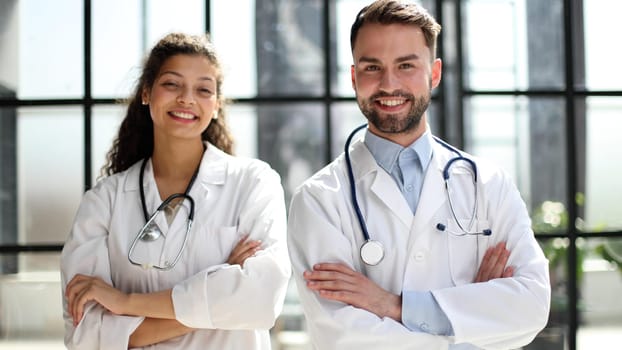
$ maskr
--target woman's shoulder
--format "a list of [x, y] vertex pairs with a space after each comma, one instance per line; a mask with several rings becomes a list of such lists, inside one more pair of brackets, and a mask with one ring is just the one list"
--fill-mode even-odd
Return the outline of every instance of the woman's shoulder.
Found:
[[[140, 162], [137, 162], [125, 170], [111, 175], [99, 178], [93, 187], [87, 191], [95, 194], [114, 193], [125, 189], [129, 186], [130, 187], [138, 187], [138, 182], [137, 177], [140, 170]], [[130, 179], [135, 178], [136, 182], [135, 186], [132, 186]], [[134, 172], [136, 174], [134, 177]]]
[[213, 162], [222, 164], [226, 169], [227, 174], [235, 176], [254, 175], [258, 175], [264, 173], [272, 173], [277, 174], [276, 172], [267, 162], [260, 159], [250, 157], [235, 155], [231, 155], [224, 152], [215, 147], [212, 146], [208, 159], [208, 162]]

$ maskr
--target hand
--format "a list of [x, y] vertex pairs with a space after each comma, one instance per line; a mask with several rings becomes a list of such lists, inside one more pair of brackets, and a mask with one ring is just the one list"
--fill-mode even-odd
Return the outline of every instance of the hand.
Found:
[[501, 278], [512, 277], [515, 269], [511, 266], [505, 267], [509, 258], [510, 251], [506, 249], [506, 245], [505, 242], [499, 242], [496, 246], [488, 248], [484, 256], [476, 278], [474, 282], [485, 282], [497, 278]]
[[304, 271], [303, 276], [307, 283], [307, 287], [318, 292], [320, 296], [326, 299], [338, 301], [366, 310], [375, 314], [380, 317], [389, 317], [401, 323], [401, 297], [385, 290], [362, 274], [351, 269], [343, 264], [331, 263], [321, 263], [314, 266], [312, 271]]
[[242, 266], [246, 259], [254, 255], [258, 251], [262, 249], [260, 240], [249, 240], [248, 235], [244, 235], [238, 242], [228, 257], [227, 262], [232, 265], [238, 264], [238, 265]]
[[98, 277], [77, 274], [66, 286], [65, 296], [68, 302], [68, 311], [72, 316], [74, 326], [77, 326], [83, 316], [84, 308], [87, 302], [94, 301], [98, 303], [111, 312], [117, 314], [123, 314], [123, 310], [128, 301], [128, 295], [109, 285]]

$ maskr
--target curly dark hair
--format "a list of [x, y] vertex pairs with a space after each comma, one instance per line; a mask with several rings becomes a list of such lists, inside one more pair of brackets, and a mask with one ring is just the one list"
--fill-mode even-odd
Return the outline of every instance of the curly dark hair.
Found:
[[171, 57], [180, 54], [205, 56], [218, 72], [216, 92], [219, 105], [218, 118], [212, 120], [202, 135], [202, 139], [211, 143], [228, 154], [233, 154], [233, 139], [226, 124], [225, 107], [226, 101], [222, 94], [222, 84], [223, 80], [221, 66], [208, 34], [195, 36], [181, 33], [171, 33], [162, 38], [152, 49], [145, 62], [143, 69], [132, 96], [127, 102], [127, 112], [111, 148], [107, 154], [107, 163], [101, 168], [101, 176], [108, 176], [125, 170], [138, 161], [152, 155], [153, 149], [153, 125], [148, 106], [142, 104], [142, 94], [145, 89], [151, 88], [162, 65]]

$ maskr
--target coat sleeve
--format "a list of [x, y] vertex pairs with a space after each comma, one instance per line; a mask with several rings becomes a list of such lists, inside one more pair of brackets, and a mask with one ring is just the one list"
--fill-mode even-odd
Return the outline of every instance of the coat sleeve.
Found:
[[142, 321], [143, 317], [134, 317], [114, 315], [95, 303], [87, 303], [84, 315], [77, 327], [73, 326], [72, 319], [68, 312], [67, 300], [64, 295], [67, 283], [77, 274], [82, 274], [99, 277], [107, 283], [112, 285], [108, 249], [108, 223], [110, 219], [112, 197], [106, 190], [105, 186], [99, 186], [85, 193], [77, 213], [69, 236], [65, 243], [61, 255], [61, 269], [63, 312], [65, 327], [65, 344], [68, 349], [127, 349], [129, 337]]
[[500, 173], [490, 185], [485, 187], [487, 198], [497, 198], [497, 201], [488, 203], [488, 217], [492, 225], [493, 235], [496, 235], [495, 242], [505, 241], [511, 254], [507, 265], [515, 267], [514, 277], [494, 279], [484, 283], [472, 283], [433, 291], [434, 297], [445, 312], [451, 323], [455, 334], [454, 341], [458, 343], [467, 342], [486, 349], [500, 349], [517, 348], [531, 342], [547, 323], [550, 303], [550, 286], [548, 268], [548, 262], [532, 232], [530, 219], [524, 203], [514, 184], [506, 175]]
[[317, 184], [314, 186], [304, 185], [293, 197], [290, 207], [288, 226], [288, 242], [294, 277], [298, 288], [299, 297], [304, 310], [312, 342], [316, 349], [355, 349], [359, 350], [392, 349], [448, 349], [448, 340], [444, 337], [410, 331], [401, 324], [390, 318], [381, 318], [370, 312], [343, 303], [320, 298], [317, 293], [308, 289], [302, 276], [304, 270], [311, 270], [314, 264], [322, 262], [341, 262], [353, 268], [354, 264], [352, 244], [340, 228], [348, 222], [346, 218], [340, 218], [340, 206], [333, 196], [338, 196], [338, 186], [332, 188]]
[[[173, 289], [173, 302], [177, 320], [186, 325], [194, 328], [223, 329], [267, 329], [271, 328], [282, 309], [288, 282], [291, 274], [291, 267], [288, 257], [286, 242], [286, 220], [283, 190], [277, 173], [264, 164], [253, 168], [247, 175], [247, 179], [236, 193], [240, 195], [247, 194], [247, 198], [243, 201], [238, 220], [238, 229], [240, 233], [249, 233], [251, 239], [262, 241], [262, 249], [254, 256], [247, 259], [242, 268], [238, 265], [224, 265], [216, 269], [208, 269], [176, 285]], [[221, 205], [227, 205], [225, 200]]]

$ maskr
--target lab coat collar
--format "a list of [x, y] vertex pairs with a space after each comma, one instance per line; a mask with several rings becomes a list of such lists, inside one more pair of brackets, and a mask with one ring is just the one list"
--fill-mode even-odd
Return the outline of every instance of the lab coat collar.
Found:
[[[191, 190], [193, 192], [197, 184], [214, 185], [224, 185], [226, 178], [227, 163], [226, 159], [228, 155], [209, 142], [205, 142], [207, 148], [203, 154], [199, 171], [195, 184]], [[128, 170], [128, 174], [125, 180], [124, 189], [125, 192], [134, 191], [138, 191], [139, 187], [139, 182], [138, 177], [140, 173], [140, 169], [142, 160], [132, 165]], [[145, 180], [144, 178], [145, 192], [147, 193], [149, 187], [155, 185], [155, 181], [153, 175], [151, 159], [149, 159], [145, 170]]]
[[433, 224], [432, 220], [439, 209], [447, 200], [444, 188], [444, 182], [442, 173], [446, 163], [451, 157], [452, 153], [436, 142], [432, 145], [433, 150], [431, 162], [425, 175], [421, 193], [417, 209], [415, 213], [413, 232], [420, 232]]
[[420, 232], [429, 225], [439, 209], [446, 201], [442, 172], [446, 163], [455, 155], [436, 142], [432, 144], [433, 149], [432, 158], [425, 176], [418, 206], [414, 218], [406, 201], [390, 176], [378, 166], [375, 160], [361, 139], [352, 143], [351, 154], [354, 176], [357, 187], [368, 176], [375, 176], [370, 189], [402, 223], [408, 227], [412, 227], [413, 232]]
[[374, 176], [371, 185], [371, 190], [406, 227], [410, 227], [412, 223], [413, 217], [411, 209], [397, 186], [391, 176], [379, 166], [361, 138], [352, 144], [351, 152], [351, 156], [353, 172], [356, 187], [359, 188], [360, 183], [364, 181], [368, 176]]

